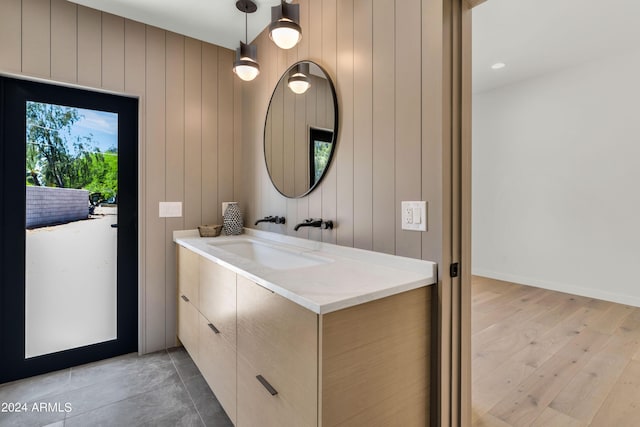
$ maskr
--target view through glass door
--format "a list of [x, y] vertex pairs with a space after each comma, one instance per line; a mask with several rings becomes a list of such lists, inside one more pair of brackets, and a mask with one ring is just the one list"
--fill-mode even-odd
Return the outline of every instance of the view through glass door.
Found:
[[0, 77], [0, 164], [0, 245], [0, 344], [0, 383], [110, 357], [138, 350], [138, 266], [137, 197], [138, 99], [4, 77]]
[[25, 207], [26, 229], [26, 267], [25, 271], [26, 309], [25, 353], [28, 358], [117, 339], [116, 311], [118, 155], [118, 115], [115, 113], [27, 101], [26, 106], [26, 203]]

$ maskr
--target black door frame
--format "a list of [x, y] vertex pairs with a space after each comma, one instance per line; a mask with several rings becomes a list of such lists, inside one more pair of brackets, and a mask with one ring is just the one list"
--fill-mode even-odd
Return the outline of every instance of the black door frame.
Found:
[[[138, 351], [138, 122], [138, 99], [94, 91], [0, 76], [0, 314], [0, 383], [44, 373], [131, 352]], [[117, 308], [117, 339], [83, 347], [25, 359], [25, 210], [12, 208], [16, 206], [25, 207], [24, 175], [25, 155], [25, 145], [15, 141], [26, 141], [26, 101], [32, 101], [118, 113], [118, 173]]]

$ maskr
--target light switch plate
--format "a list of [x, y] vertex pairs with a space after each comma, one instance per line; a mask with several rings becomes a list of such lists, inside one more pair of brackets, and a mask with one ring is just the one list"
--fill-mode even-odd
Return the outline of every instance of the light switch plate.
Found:
[[401, 222], [403, 230], [418, 231], [427, 231], [427, 205], [426, 201], [401, 201]]
[[182, 202], [159, 202], [159, 218], [174, 217], [182, 217]]

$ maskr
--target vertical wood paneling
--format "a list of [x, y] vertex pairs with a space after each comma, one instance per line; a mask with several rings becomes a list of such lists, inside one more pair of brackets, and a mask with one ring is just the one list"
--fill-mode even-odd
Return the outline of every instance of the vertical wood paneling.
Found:
[[[202, 188], [201, 177], [202, 165], [202, 83], [202, 42], [186, 37], [185, 42], [185, 109], [184, 113], [185, 127], [185, 158], [184, 173], [185, 177], [184, 198], [184, 224], [187, 229], [192, 229], [202, 224], [202, 209], [201, 204]], [[231, 129], [227, 136], [232, 144], [233, 123], [231, 118], [230, 123]], [[233, 188], [232, 177], [227, 184], [227, 188], [232, 194]], [[227, 107], [233, 116], [232, 104]]]
[[[189, 68], [185, 74], [184, 37], [62, 0], [2, 0], [0, 4], [0, 71], [49, 78], [59, 81], [72, 82], [99, 89], [103, 88], [139, 96], [139, 147], [140, 225], [139, 236], [140, 332], [144, 339], [140, 344], [140, 351], [149, 352], [175, 345], [175, 263], [172, 230], [185, 228], [185, 223], [221, 222], [219, 199], [241, 197], [244, 190], [238, 181], [242, 174], [243, 150], [239, 119], [242, 103], [234, 101], [241, 96], [243, 87], [233, 80], [231, 69], [233, 55], [232, 51], [190, 39]], [[184, 201], [185, 218], [158, 218], [158, 202], [167, 200]], [[222, 163], [218, 154], [218, 138], [225, 140], [221, 152], [226, 160]], [[189, 119], [189, 147], [185, 145], [185, 119]], [[226, 57], [224, 64], [218, 61], [219, 50]], [[224, 166], [224, 171], [217, 170], [219, 160]], [[189, 102], [189, 111], [185, 115], [185, 101]], [[218, 122], [225, 122], [225, 127], [219, 130]], [[221, 98], [218, 92], [219, 87], [224, 89]]]
[[442, 140], [442, 107], [441, 94], [443, 82], [443, 66], [430, 58], [442, 57], [443, 51], [443, 36], [436, 20], [443, 15], [442, 3], [429, 0], [423, 0], [422, 26], [423, 30], [422, 79], [422, 119], [423, 125], [422, 148], [422, 200], [428, 201], [427, 224], [428, 229], [426, 233], [422, 233], [422, 259], [441, 262], [441, 249], [440, 236], [442, 236], [442, 210], [437, 208], [442, 205], [441, 199], [442, 189], [442, 148], [440, 144], [434, 144], [430, 142]]
[[[337, 5], [336, 0], [326, 0], [322, 2], [322, 57], [323, 63], [332, 79], [335, 81], [336, 74], [337, 52]], [[336, 220], [337, 212], [337, 176], [338, 162], [332, 162], [321, 184], [322, 198], [322, 218], [326, 220]], [[337, 239], [336, 237], [337, 229], [322, 231], [322, 240], [331, 243], [336, 243]], [[325, 95], [323, 105], [323, 110], [326, 124], [328, 107]], [[323, 98], [319, 93], [319, 101]], [[336, 221], [337, 227], [341, 226]]]
[[[309, 42], [308, 55], [310, 59], [323, 65], [322, 56], [322, 40], [323, 24], [322, 1], [307, 0], [308, 4], [308, 36]], [[318, 218], [322, 217], [323, 210], [322, 189], [319, 187], [308, 196], [308, 216], [314, 218]], [[314, 240], [321, 240], [321, 231], [318, 229], [306, 229], [302, 233], [298, 232], [296, 235], [300, 237], [306, 237], [305, 235]], [[308, 117], [314, 117], [316, 106], [307, 104], [307, 113]]]
[[145, 181], [149, 184], [146, 189], [146, 242], [146, 279], [148, 284], [145, 297], [146, 303], [146, 322], [148, 326], [146, 334], [147, 350], [157, 348], [159, 343], [166, 343], [166, 304], [165, 269], [160, 267], [165, 261], [165, 244], [167, 237], [165, 231], [165, 221], [158, 216], [159, 201], [165, 201], [165, 120], [166, 116], [165, 103], [165, 63], [166, 57], [165, 32], [156, 28], [146, 27], [146, 138]]
[[[300, 237], [328, 241], [418, 258], [439, 259], [442, 243], [441, 155], [441, 82], [433, 74], [442, 68], [442, 5], [436, 0], [411, 0], [407, 3], [390, 0], [300, 0], [303, 39], [297, 47], [299, 59], [309, 59], [317, 62], [329, 71], [337, 87], [341, 120], [337, 151], [330, 169], [322, 184], [307, 197], [287, 202], [288, 226], [286, 231]], [[268, 97], [277, 79], [268, 70], [282, 67], [283, 56], [260, 43], [270, 43], [265, 32], [257, 38], [265, 74], [260, 76], [260, 83], [245, 86], [245, 98], [256, 102], [259, 108], [245, 107], [247, 124], [243, 127], [255, 136], [244, 139], [244, 144], [253, 144], [256, 156], [263, 137], [256, 132], [263, 124], [262, 97]], [[429, 204], [429, 231], [425, 233], [402, 231], [399, 219], [400, 202], [404, 200], [427, 200]], [[247, 174], [258, 184], [247, 198], [249, 205], [260, 206], [261, 213], [280, 204], [280, 197], [269, 182], [262, 178], [262, 172], [246, 166]], [[292, 231], [292, 214], [297, 222], [308, 217], [335, 219], [338, 225], [334, 233], [311, 230]], [[305, 105], [304, 112], [307, 117], [326, 114], [326, 104]], [[421, 3], [428, 3], [435, 13], [426, 25]], [[288, 53], [284, 65], [290, 65], [295, 56]], [[427, 85], [429, 100], [422, 93], [423, 85]], [[301, 107], [296, 104], [296, 113], [301, 114]], [[422, 66], [428, 67], [428, 74], [423, 73]], [[296, 162], [300, 162], [300, 154], [295, 154]], [[429, 31], [429, 37], [423, 36], [423, 31]], [[422, 109], [429, 108], [429, 117]]]
[[395, 105], [396, 101], [394, 52], [395, 40], [395, 19], [394, 0], [375, 0], [373, 4], [373, 52], [372, 56], [373, 80], [372, 100], [373, 118], [373, 155], [372, 159], [373, 167], [373, 249], [380, 252], [395, 253], [396, 214], [395, 193]]
[[[277, 66], [272, 71], [272, 81], [277, 82], [284, 73], [288, 67], [287, 59], [289, 52], [278, 48], [272, 43], [271, 50], [275, 53], [277, 60]], [[286, 198], [281, 195], [275, 188], [271, 189], [273, 196], [269, 198], [271, 202], [267, 215], [285, 215], [287, 208]], [[281, 135], [280, 142], [283, 151], [279, 154], [282, 165], [281, 174], [283, 183], [286, 175], [286, 166], [287, 150], [285, 144], [285, 140]], [[293, 94], [288, 90], [283, 87], [283, 106], [286, 106], [286, 98]], [[285, 111], [286, 107], [283, 110], [283, 115], [281, 124], [282, 128], [282, 135], [284, 135], [286, 127]], [[277, 226], [269, 224], [268, 229], [272, 230]]]
[[233, 94], [233, 81], [234, 75], [228, 71], [232, 69], [234, 57], [233, 52], [226, 50], [219, 50], [218, 73], [218, 167], [219, 172], [218, 181], [218, 186], [219, 202], [232, 201], [233, 195], [233, 157], [234, 153], [233, 146], [233, 107], [234, 103]]
[[[185, 37], [174, 33], [166, 32], [166, 57], [173, 60], [166, 60], [166, 96], [165, 122], [166, 136], [165, 156], [166, 172], [164, 179], [165, 183], [165, 200], [172, 201], [185, 201], [185, 196], [185, 85]], [[166, 315], [165, 323], [166, 333], [166, 345], [171, 345], [171, 337], [176, 336], [176, 298], [177, 292], [175, 280], [176, 274], [176, 247], [168, 237], [165, 243], [165, 281]], [[167, 237], [172, 236], [173, 231], [185, 229], [185, 217], [180, 218], [167, 218], [165, 222], [165, 233]]]
[[88, 86], [97, 87], [101, 87], [102, 81], [102, 25], [101, 12], [88, 8], [82, 6], [78, 6], [78, 39], [77, 43], [78, 49], [78, 83]]
[[[51, 78], [55, 80], [70, 82], [77, 82], [77, 5], [64, 0], [51, 0]], [[124, 51], [121, 46], [121, 50], [124, 55]], [[121, 36], [124, 37], [124, 31]]]
[[209, 44], [203, 44], [202, 72], [203, 76], [202, 81], [202, 221], [206, 224], [220, 224], [220, 209], [218, 201], [218, 107], [217, 99], [218, 95], [218, 48]]
[[[311, 59], [309, 54], [310, 50], [310, 10], [311, 6], [309, 0], [300, 0], [300, 23], [303, 30], [303, 37], [297, 46], [298, 52], [298, 60]], [[298, 223], [309, 217], [309, 197], [304, 197], [296, 199], [296, 216], [287, 219], [287, 221], [292, 223], [288, 225], [288, 233], [296, 236], [303, 237], [299, 232], [295, 232], [293, 228]], [[301, 106], [296, 105], [296, 112]], [[306, 104], [305, 106], [304, 114], [306, 115]]]
[[341, 83], [335, 88], [338, 95], [339, 127], [335, 157], [337, 164], [337, 213], [336, 220], [339, 225], [336, 231], [338, 245], [354, 246], [354, 229], [356, 221], [354, 214], [354, 79], [354, 15], [355, 11], [354, 0], [340, 0], [337, 5], [337, 80]]
[[22, 5], [22, 72], [31, 75], [41, 77], [50, 77], [50, 66], [51, 62], [50, 55], [50, 0], [23, 0]]
[[22, 4], [21, 0], [3, 0], [2, 7], [2, 13], [0, 13], [0, 70], [15, 73], [19, 73], [22, 68], [22, 43], [10, 42], [21, 40], [22, 26]]
[[124, 65], [124, 19], [107, 13], [102, 13], [102, 20], [102, 87], [110, 90], [122, 92], [124, 89], [125, 72]]
[[354, 51], [358, 53], [355, 59], [354, 76], [354, 151], [353, 177], [355, 189], [353, 205], [354, 219], [354, 246], [365, 249], [373, 249], [373, 212], [372, 208], [373, 192], [373, 162], [372, 158], [373, 120], [372, 82], [373, 76], [372, 52], [373, 48], [373, 5], [371, 0], [355, 0], [354, 24]]
[[[402, 102], [396, 102], [396, 180], [396, 194], [395, 205], [398, 212], [401, 201], [419, 200], [421, 196], [421, 56], [416, 54], [415, 44], [421, 40], [421, 8], [420, 0], [411, 0], [401, 4], [396, 4], [396, 38], [395, 42], [396, 62], [396, 98]], [[400, 221], [396, 221], [396, 254], [416, 258], [421, 258], [421, 233], [401, 230]]]
[[[233, 111], [233, 122], [234, 126], [233, 131], [234, 162], [233, 185], [233, 196], [234, 200], [242, 201], [242, 186], [243, 178], [242, 167], [243, 163], [242, 156], [242, 131], [243, 127], [242, 122], [242, 109], [243, 105], [242, 100], [242, 83], [239, 79], [233, 78], [233, 98], [234, 102]], [[202, 198], [203, 199], [207, 198], [203, 193]]]
[[[138, 22], [126, 19], [124, 30], [125, 38], [125, 92], [134, 94], [144, 97], [145, 92], [146, 66], [146, 59], [145, 55], [146, 49], [146, 32], [145, 25]], [[146, 141], [145, 135], [146, 133], [141, 120], [140, 125], [140, 141]], [[141, 118], [145, 116], [146, 110], [145, 106], [147, 102], [141, 102]], [[144, 150], [144, 143], [142, 147]]]

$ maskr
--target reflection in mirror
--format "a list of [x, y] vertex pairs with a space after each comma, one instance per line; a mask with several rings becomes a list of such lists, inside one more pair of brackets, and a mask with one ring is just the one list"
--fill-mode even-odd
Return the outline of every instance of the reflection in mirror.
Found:
[[310, 61], [302, 61], [294, 65], [285, 72], [279, 81], [273, 93], [265, 121], [264, 140], [264, 153], [268, 172], [274, 185], [280, 193], [291, 198], [300, 197], [307, 194], [319, 184], [330, 165], [336, 143], [337, 127], [337, 102], [333, 84], [325, 71], [318, 65]]

